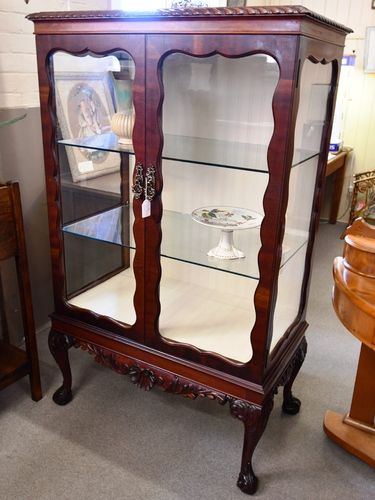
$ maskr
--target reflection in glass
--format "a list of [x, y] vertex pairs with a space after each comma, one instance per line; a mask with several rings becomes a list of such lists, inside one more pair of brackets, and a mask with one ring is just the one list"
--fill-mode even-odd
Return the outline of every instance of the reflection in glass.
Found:
[[[117, 51], [108, 56], [96, 57], [89, 55], [79, 57], [60, 52], [55, 53], [52, 57], [54, 92], [56, 108], [60, 190], [65, 271], [65, 289], [69, 303], [129, 323], [135, 322], [133, 299], [135, 286], [132, 268], [134, 241], [131, 249], [129, 245], [123, 247], [113, 243], [114, 235], [120, 231], [122, 240], [129, 242], [132, 231], [129, 209], [129, 186], [134, 162], [132, 142], [132, 126], [127, 128], [127, 145], [122, 145], [113, 128], [113, 118], [116, 113], [132, 115], [130, 121], [134, 121], [132, 86], [135, 74], [135, 65], [129, 54], [124, 51]], [[115, 221], [110, 215], [114, 209], [123, 206], [128, 208], [121, 220], [121, 227], [114, 228]], [[115, 299], [116, 289], [123, 297]], [[116, 85], [119, 80], [125, 85]], [[107, 225], [110, 219], [113, 225]]]
[[[268, 173], [268, 166], [266, 162], [267, 146], [259, 144], [233, 143], [228, 141], [170, 134], [164, 134], [165, 145], [163, 150], [162, 159], [173, 160], [190, 164], [229, 168], [241, 170], [250, 170]], [[80, 148], [104, 150], [115, 152], [126, 152], [131, 155], [135, 153], [131, 145], [120, 144], [118, 136], [113, 133], [98, 135], [78, 139], [74, 138], [58, 141], [63, 144]], [[292, 166], [296, 166], [318, 154], [317, 150], [295, 149]], [[244, 157], [247, 161], [243, 162]]]
[[[214, 352], [240, 362], [246, 362], [252, 358], [250, 335], [255, 319], [253, 298], [259, 277], [257, 257], [260, 247], [259, 227], [233, 232], [234, 244], [246, 256], [227, 260], [207, 255], [211, 248], [217, 246], [220, 236], [220, 229], [199, 224], [192, 217], [192, 212], [201, 207], [231, 207], [243, 209], [239, 213], [257, 212], [263, 217], [263, 198], [268, 182], [267, 150], [274, 128], [272, 101], [279, 76], [278, 66], [272, 58], [262, 54], [231, 59], [216, 55], [205, 58], [197, 58], [182, 54], [172, 54], [163, 61], [162, 76], [164, 89], [163, 120], [164, 147], [162, 153], [163, 187], [162, 250], [162, 276], [160, 288], [161, 312], [159, 326], [161, 334], [166, 340], [190, 344], [202, 350]], [[284, 256], [285, 262], [301, 243], [296, 240], [290, 243], [290, 253]]]
[[135, 118], [135, 115], [133, 103], [133, 93], [134, 67], [128, 60], [126, 66], [122, 60], [121, 70], [112, 72], [112, 78], [116, 110], [111, 119], [111, 126], [112, 130], [118, 137], [120, 146], [132, 146], [132, 136]]
[[[296, 318], [299, 310], [307, 247], [319, 157], [315, 157], [292, 169], [290, 177], [288, 206], [286, 214], [286, 221], [284, 243], [289, 235], [295, 235], [302, 239], [305, 243], [279, 272], [278, 293], [274, 316], [273, 333], [271, 348], [275, 346], [277, 342]], [[332, 69], [332, 64], [315, 64], [306, 59], [302, 69], [300, 84], [300, 102], [295, 131], [295, 147], [317, 152], [320, 151], [323, 129], [326, 122], [327, 103], [331, 85]]]
[[165, 59], [163, 67], [163, 80], [165, 91], [163, 107], [163, 131], [165, 138], [163, 157], [190, 161], [234, 166], [267, 171], [267, 149], [273, 130], [272, 98], [279, 74], [278, 66], [272, 58], [261, 54], [241, 58], [231, 59], [218, 55], [200, 59], [182, 54], [172, 54]]

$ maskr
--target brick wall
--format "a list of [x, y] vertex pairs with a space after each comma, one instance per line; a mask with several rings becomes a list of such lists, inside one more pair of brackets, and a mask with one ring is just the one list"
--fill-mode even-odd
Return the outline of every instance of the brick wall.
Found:
[[82, 10], [105, 9], [109, 8], [110, 0], [48, 0], [30, 0], [28, 5], [22, 0], [0, 0], [0, 108], [27, 107], [39, 106], [38, 87], [36, 68], [35, 43], [33, 32], [33, 23], [25, 19], [26, 14], [46, 10], [54, 11], [63, 10]]
[[22, 0], [0, 0], [0, 109], [5, 108], [0, 115], [0, 120], [5, 120], [20, 115], [20, 108], [28, 113], [26, 118], [10, 126], [0, 128], [0, 181], [18, 180], [20, 184], [32, 293], [35, 320], [37, 329], [43, 329], [53, 308], [52, 284], [49, 257], [48, 228], [44, 178], [43, 157], [37, 74], [33, 23], [25, 19], [26, 14], [48, 10], [70, 10], [107, 9], [111, 0], [56, 0], [30, 0], [28, 5]]

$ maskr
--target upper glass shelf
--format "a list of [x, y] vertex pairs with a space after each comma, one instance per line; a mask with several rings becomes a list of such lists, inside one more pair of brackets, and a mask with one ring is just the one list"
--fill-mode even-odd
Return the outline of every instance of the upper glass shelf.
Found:
[[[268, 172], [267, 157], [267, 152], [268, 146], [259, 144], [254, 144], [235, 142], [213, 139], [181, 136], [166, 134], [162, 156], [165, 159], [183, 162], [202, 164], [243, 170], [247, 170], [261, 172]], [[293, 166], [301, 163], [315, 156], [318, 152], [299, 150], [293, 159]]]
[[[213, 139], [165, 134], [162, 159], [220, 167], [261, 172], [268, 172], [267, 157], [267, 146], [263, 145], [235, 142]], [[111, 133], [97, 135], [75, 139], [69, 139], [57, 141], [61, 144], [74, 147], [127, 153], [133, 155], [134, 151], [132, 147], [119, 144], [117, 135]], [[293, 166], [297, 166], [319, 154], [318, 151], [298, 149], [294, 152]]]
[[101, 134], [76, 138], [72, 138], [58, 141], [59, 144], [71, 146], [80, 148], [91, 149], [114, 152], [124, 152], [130, 154], [134, 154], [134, 151], [131, 145], [127, 146], [119, 143], [117, 134], [111, 133], [104, 133], [106, 134]]
[[[222, 260], [207, 256], [207, 252], [218, 244], [220, 236], [220, 230], [204, 226], [193, 221], [191, 215], [172, 211], [163, 210], [163, 237], [161, 245], [161, 256], [255, 279], [259, 279], [258, 260], [258, 253], [261, 246], [259, 228], [235, 231], [234, 237], [235, 245], [245, 253], [245, 258], [230, 260]], [[132, 208], [128, 205], [115, 208], [64, 226], [64, 232], [96, 240], [108, 242], [134, 249], [135, 245], [132, 228], [134, 219]], [[281, 268], [307, 241], [307, 234], [298, 234], [286, 233], [284, 238]]]

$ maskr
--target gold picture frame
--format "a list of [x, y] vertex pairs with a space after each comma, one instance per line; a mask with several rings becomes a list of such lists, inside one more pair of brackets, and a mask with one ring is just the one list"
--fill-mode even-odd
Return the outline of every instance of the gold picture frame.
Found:
[[[110, 121], [114, 111], [113, 100], [111, 90], [112, 82], [108, 72], [85, 72], [77, 73], [55, 72], [56, 111], [60, 138], [78, 146], [65, 146], [73, 182], [78, 182], [119, 171], [120, 167], [120, 157], [118, 153], [105, 151], [99, 147], [101, 143], [106, 143], [111, 131]], [[77, 145], [87, 143], [87, 139], [91, 142], [96, 142], [99, 149], [88, 149]], [[91, 141], [92, 136], [96, 141]]]

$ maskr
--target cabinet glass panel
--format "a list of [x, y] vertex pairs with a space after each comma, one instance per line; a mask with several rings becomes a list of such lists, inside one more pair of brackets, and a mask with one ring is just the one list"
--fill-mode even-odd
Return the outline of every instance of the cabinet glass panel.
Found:
[[[278, 293], [274, 317], [271, 348], [273, 348], [296, 318], [300, 305], [302, 284], [304, 275], [307, 246], [308, 241], [319, 157], [314, 156], [291, 170], [284, 242], [282, 247], [287, 250], [288, 244], [287, 239], [294, 235], [299, 238], [303, 243], [299, 249], [280, 271], [278, 285]], [[327, 102], [331, 86], [332, 70], [332, 64], [315, 64], [306, 59], [302, 69], [300, 84], [300, 101], [295, 133], [295, 146], [297, 150], [303, 149], [313, 152], [320, 152], [323, 128], [326, 123]]]
[[135, 116], [132, 95], [132, 87], [135, 74], [135, 65], [130, 55], [124, 51], [117, 51], [105, 57], [94, 57], [90, 55], [79, 57], [60, 52], [53, 54], [52, 62], [57, 123], [60, 194], [66, 282], [66, 295], [69, 303], [130, 324], [134, 322], [133, 298], [135, 287], [132, 265], [135, 246], [132, 235], [132, 210], [130, 206], [129, 187], [134, 165], [134, 153], [132, 143], [132, 134]]
[[[198, 58], [179, 53], [166, 56], [162, 69], [162, 81], [164, 89], [162, 120], [164, 143], [162, 154], [163, 194], [162, 241], [161, 245], [162, 275], [160, 290], [161, 310], [159, 326], [161, 335], [168, 341], [186, 343], [205, 351], [211, 351], [240, 362], [246, 362], [252, 358], [250, 335], [255, 320], [254, 293], [258, 283], [259, 273], [257, 258], [260, 247], [259, 227], [263, 217], [263, 197], [268, 181], [267, 151], [274, 127], [272, 100], [279, 77], [278, 64], [268, 56], [260, 54], [231, 59], [218, 55], [205, 58]], [[290, 243], [291, 248], [300, 243], [297, 238]]]

